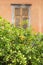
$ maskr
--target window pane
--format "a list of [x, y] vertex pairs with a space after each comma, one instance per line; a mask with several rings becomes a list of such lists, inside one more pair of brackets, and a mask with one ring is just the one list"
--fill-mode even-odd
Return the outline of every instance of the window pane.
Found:
[[18, 26], [16, 27], [20, 26], [20, 18], [16, 18], [15, 21], [15, 26]]
[[28, 26], [28, 18], [24, 17], [23, 19], [22, 17], [22, 26], [23, 28], [27, 28]]
[[22, 16], [28, 16], [28, 8], [22, 8]]
[[20, 16], [20, 8], [15, 8], [15, 16]]

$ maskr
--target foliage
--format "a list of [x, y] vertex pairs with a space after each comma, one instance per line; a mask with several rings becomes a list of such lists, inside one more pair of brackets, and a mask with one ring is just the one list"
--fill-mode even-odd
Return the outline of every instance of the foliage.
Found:
[[30, 28], [25, 30], [26, 29], [21, 28], [17, 28], [13, 26], [7, 21], [4, 19], [3, 20], [0, 16], [0, 65], [43, 65], [43, 34], [38, 34], [40, 33], [33, 34]]

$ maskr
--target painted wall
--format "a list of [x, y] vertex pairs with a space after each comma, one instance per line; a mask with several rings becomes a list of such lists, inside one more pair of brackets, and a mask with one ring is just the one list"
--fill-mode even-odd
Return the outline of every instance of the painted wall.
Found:
[[11, 23], [12, 21], [12, 11], [11, 4], [32, 4], [30, 11], [31, 22], [30, 22], [32, 27], [34, 31], [39, 32], [43, 32], [43, 0], [21, 0], [23, 1], [19, 0], [0, 0], [0, 16], [1, 16], [6, 19], [10, 21]]

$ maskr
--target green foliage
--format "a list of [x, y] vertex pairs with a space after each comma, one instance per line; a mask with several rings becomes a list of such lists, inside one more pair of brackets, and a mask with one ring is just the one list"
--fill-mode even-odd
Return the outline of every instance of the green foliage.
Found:
[[17, 28], [13, 26], [7, 21], [4, 19], [3, 20], [0, 16], [0, 65], [43, 65], [43, 34], [38, 34], [40, 33], [36, 34], [33, 34], [30, 28], [25, 30], [26, 29], [21, 28]]

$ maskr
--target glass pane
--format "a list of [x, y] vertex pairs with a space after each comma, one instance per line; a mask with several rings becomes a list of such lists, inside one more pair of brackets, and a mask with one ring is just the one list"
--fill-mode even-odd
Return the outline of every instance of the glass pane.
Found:
[[20, 8], [15, 8], [15, 16], [20, 16]]
[[16, 27], [20, 26], [20, 18], [16, 18], [15, 22], [15, 26], [18, 26]]
[[22, 26], [23, 28], [27, 28], [28, 26], [28, 18], [24, 17], [23, 19], [22, 17]]
[[23, 8], [22, 11], [22, 16], [28, 16], [28, 8]]

